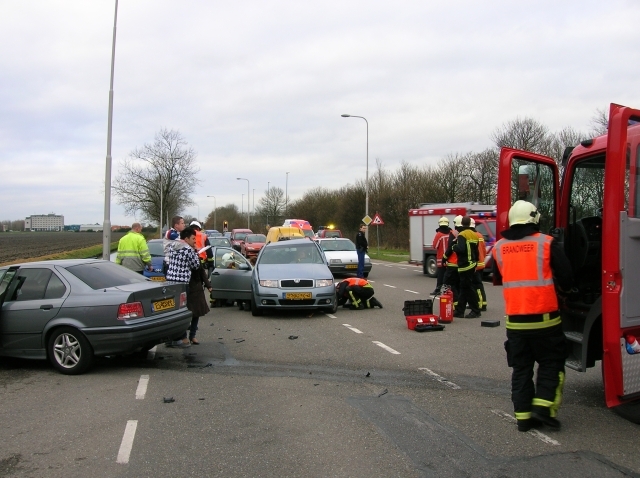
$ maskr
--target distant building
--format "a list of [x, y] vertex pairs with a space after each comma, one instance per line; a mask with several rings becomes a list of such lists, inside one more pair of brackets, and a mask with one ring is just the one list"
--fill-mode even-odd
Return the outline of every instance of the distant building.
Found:
[[75, 232], [80, 230], [80, 225], [78, 224], [74, 224], [76, 225], [65, 225], [64, 227], [64, 231], [73, 231]]
[[64, 228], [64, 216], [51, 213], [46, 215], [33, 215], [25, 218], [25, 231], [62, 231]]
[[91, 231], [96, 232], [103, 231], [103, 225], [97, 223], [95, 224], [84, 224], [80, 225], [79, 230], [81, 232]]

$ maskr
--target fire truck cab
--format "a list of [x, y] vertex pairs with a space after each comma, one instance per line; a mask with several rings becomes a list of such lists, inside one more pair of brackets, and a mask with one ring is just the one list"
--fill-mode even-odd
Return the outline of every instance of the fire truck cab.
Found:
[[570, 351], [566, 367], [582, 372], [601, 361], [606, 403], [609, 408], [640, 400], [640, 354], [628, 354], [625, 339], [628, 335], [640, 336], [640, 295], [637, 288], [640, 283], [640, 124], [640, 111], [612, 103], [610, 107], [608, 133], [566, 150], [561, 164], [546, 156], [508, 148], [502, 148], [499, 163], [497, 202], [497, 231], [508, 229], [508, 210], [515, 201], [521, 199], [532, 202], [541, 214], [540, 231], [553, 236], [562, 243], [572, 266], [575, 285], [573, 292], [560, 301], [563, 325]]

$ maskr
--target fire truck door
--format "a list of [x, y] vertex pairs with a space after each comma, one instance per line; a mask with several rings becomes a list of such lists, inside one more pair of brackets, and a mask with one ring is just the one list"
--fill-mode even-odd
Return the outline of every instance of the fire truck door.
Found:
[[640, 281], [640, 132], [632, 125], [640, 120], [640, 111], [618, 105], [612, 104], [610, 110], [606, 158], [603, 215], [603, 226], [607, 239], [602, 251], [603, 282], [602, 287], [603, 357], [603, 373], [607, 406], [614, 406], [640, 393], [640, 354], [631, 355], [626, 352], [625, 334], [640, 335], [640, 303], [637, 286]]

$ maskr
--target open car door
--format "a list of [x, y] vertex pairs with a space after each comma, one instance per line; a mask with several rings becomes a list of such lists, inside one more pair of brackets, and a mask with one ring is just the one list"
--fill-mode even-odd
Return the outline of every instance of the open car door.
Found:
[[505, 147], [501, 149], [499, 163], [497, 201], [496, 236], [497, 241], [501, 238], [501, 232], [509, 228], [508, 214], [511, 207], [517, 200], [523, 200], [533, 203], [541, 214], [540, 221], [540, 231], [547, 234], [552, 234], [557, 237], [562, 234], [557, 229], [560, 206], [559, 201], [559, 179], [558, 166], [552, 158], [520, 150]]
[[602, 313], [603, 335], [603, 376], [607, 406], [611, 407], [640, 398], [640, 354], [629, 354], [626, 350], [625, 339], [627, 335], [640, 336], [640, 296], [638, 292], [640, 275], [640, 126], [636, 126], [640, 119], [640, 110], [612, 104], [610, 109], [606, 157], [603, 214], [603, 229], [606, 233], [608, 243], [602, 250]]

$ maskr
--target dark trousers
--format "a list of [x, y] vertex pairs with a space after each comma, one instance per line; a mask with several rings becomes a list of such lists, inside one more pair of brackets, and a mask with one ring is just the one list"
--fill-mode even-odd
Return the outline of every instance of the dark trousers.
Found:
[[444, 273], [443, 284], [449, 287], [453, 294], [453, 300], [454, 306], [458, 302], [460, 290], [460, 283], [458, 271], [457, 267], [446, 267]]
[[[548, 328], [520, 331], [507, 329], [507, 340], [504, 345], [507, 355], [507, 363], [512, 369], [512, 400], [516, 417], [520, 419], [526, 419], [532, 410], [547, 416], [555, 417], [561, 402], [564, 379], [564, 367], [566, 355], [566, 347], [565, 338], [561, 324]], [[535, 362], [539, 363], [535, 387], [533, 380]]]
[[364, 271], [365, 253], [364, 249], [357, 249], [358, 262], [357, 273], [357, 277], [360, 278], [364, 278]]
[[436, 281], [436, 290], [440, 291], [442, 286], [444, 282], [445, 273], [447, 268], [445, 267], [437, 267]]
[[361, 304], [366, 307], [366, 301], [374, 296], [374, 291], [373, 287], [350, 286], [346, 289], [352, 306], [357, 307]]
[[486, 295], [482, 279], [483, 275], [483, 269], [477, 270], [475, 272], [473, 284], [475, 291], [478, 296], [479, 306], [482, 308], [486, 308], [487, 302]]
[[480, 314], [480, 308], [478, 304], [478, 296], [475, 288], [473, 284], [475, 273], [475, 268], [465, 271], [458, 271], [460, 286], [460, 292], [457, 303], [455, 307], [456, 312], [464, 314], [467, 305], [468, 303], [473, 313]]

